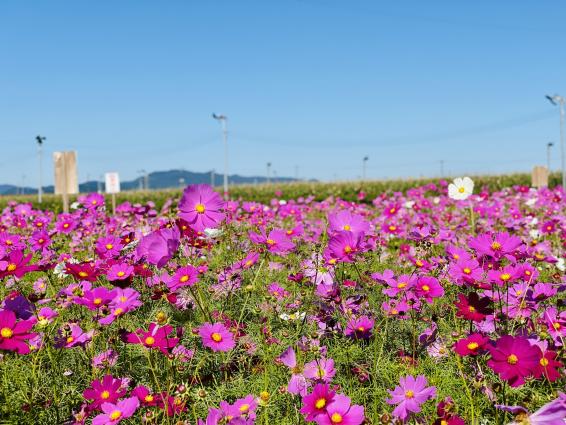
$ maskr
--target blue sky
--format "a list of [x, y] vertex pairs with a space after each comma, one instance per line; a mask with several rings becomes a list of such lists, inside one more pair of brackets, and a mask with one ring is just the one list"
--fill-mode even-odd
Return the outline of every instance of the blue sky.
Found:
[[[228, 115], [231, 172], [247, 175], [263, 175], [268, 161], [279, 176], [293, 176], [297, 166], [299, 176], [326, 180], [359, 178], [363, 156], [369, 155], [367, 174], [371, 179], [439, 175], [439, 160], [444, 159], [446, 172], [453, 174], [521, 171], [546, 162], [546, 142], [558, 142], [558, 110], [544, 99], [545, 93], [566, 95], [566, 3], [561, 1], [419, 1], [391, 2], [330, 0], [220, 1], [112, 1], [0, 2], [0, 183], [37, 183], [37, 163], [34, 138], [38, 133], [47, 137], [44, 181], [52, 182], [51, 151], [77, 149], [80, 181], [95, 178], [107, 171], [119, 171], [123, 179], [135, 178], [139, 169], [152, 171], [179, 168], [195, 171], [223, 170], [220, 125], [210, 117], [212, 112]], [[556, 145], [553, 166], [560, 164]]]

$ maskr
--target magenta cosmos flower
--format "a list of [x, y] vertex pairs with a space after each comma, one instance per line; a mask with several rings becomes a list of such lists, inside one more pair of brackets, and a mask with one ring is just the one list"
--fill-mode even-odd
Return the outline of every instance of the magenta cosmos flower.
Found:
[[468, 337], [458, 340], [455, 344], [454, 349], [457, 354], [461, 356], [474, 356], [480, 354], [485, 348], [489, 342], [489, 338], [483, 336], [480, 334], [476, 333], [468, 336]]
[[497, 340], [494, 346], [488, 346], [492, 358], [486, 364], [503, 379], [509, 382], [510, 386], [517, 387], [523, 385], [526, 378], [532, 375], [537, 371], [542, 357], [542, 353], [539, 347], [531, 345], [528, 339], [521, 337], [515, 337], [508, 335], [504, 335]]
[[178, 268], [175, 273], [171, 279], [167, 284], [168, 288], [173, 292], [185, 286], [193, 286], [197, 282], [198, 278], [198, 273], [196, 268], [191, 265], [186, 266]]
[[33, 338], [38, 334], [28, 332], [32, 329], [34, 322], [30, 320], [22, 320], [17, 322], [16, 314], [10, 310], [0, 311], [0, 350], [14, 351], [20, 354], [27, 354], [31, 351], [25, 341]]
[[168, 355], [170, 350], [175, 347], [175, 346], [179, 340], [178, 338], [169, 338], [169, 334], [173, 331], [173, 326], [167, 325], [161, 327], [155, 323], [151, 323], [147, 332], [141, 329], [137, 329], [135, 333], [128, 333], [125, 338], [126, 342], [133, 344], [140, 344], [150, 349], [159, 349], [163, 354]]
[[357, 318], [353, 318], [349, 320], [345, 333], [345, 335], [356, 339], [370, 339], [374, 325], [374, 320], [365, 315]]
[[150, 263], [160, 268], [164, 266], [176, 253], [180, 243], [180, 233], [177, 227], [171, 228], [164, 228], [149, 234], [141, 239], [136, 249], [137, 258], [144, 258]]
[[233, 335], [222, 323], [211, 324], [207, 322], [202, 325], [198, 330], [200, 336], [201, 336], [203, 345], [208, 348], [214, 351], [221, 351], [226, 352], [235, 347], [235, 343]]
[[370, 227], [369, 223], [360, 215], [354, 214], [347, 210], [343, 210], [338, 212], [328, 215], [329, 230], [333, 233], [335, 232], [346, 231], [354, 233], [367, 233]]
[[188, 186], [184, 191], [183, 195], [179, 203], [179, 217], [186, 221], [195, 231], [203, 231], [207, 228], [217, 228], [225, 217], [223, 210], [224, 206], [224, 202], [221, 198], [219, 194], [214, 191], [210, 186], [203, 184]]
[[432, 303], [433, 298], [438, 298], [444, 296], [444, 290], [437, 279], [434, 277], [427, 276], [423, 276], [418, 278], [417, 282], [414, 288], [416, 293], [419, 297], [423, 297], [428, 303]]
[[421, 405], [428, 400], [436, 396], [436, 387], [427, 387], [428, 383], [425, 376], [419, 374], [416, 378], [412, 376], [400, 377], [400, 386], [396, 386], [394, 390], [388, 390], [391, 396], [386, 402], [391, 405], [395, 404], [398, 406], [393, 410], [392, 414], [403, 421], [408, 417], [410, 413], [417, 413], [421, 411]]
[[311, 393], [302, 398], [302, 407], [300, 411], [305, 417], [305, 421], [314, 421], [317, 415], [326, 414], [327, 406], [334, 400], [335, 392], [331, 390], [329, 384], [316, 384]]
[[316, 416], [315, 421], [318, 425], [359, 425], [363, 423], [365, 418], [364, 413], [364, 407], [359, 405], [351, 405], [351, 401], [349, 397], [341, 394], [336, 394], [333, 401], [328, 404], [325, 414], [323, 414]]
[[113, 378], [111, 375], [105, 375], [102, 380], [96, 380], [92, 381], [91, 386], [83, 391], [83, 397], [92, 401], [89, 406], [93, 409], [99, 408], [104, 403], [113, 403], [115, 402], [126, 394], [126, 390], [122, 386], [122, 380]]
[[336, 371], [334, 367], [334, 360], [330, 358], [328, 359], [322, 358], [317, 360], [314, 360], [305, 364], [304, 369], [304, 376], [317, 381], [330, 382], [335, 375]]
[[93, 425], [113, 425], [119, 423], [121, 420], [129, 418], [133, 415], [139, 406], [139, 401], [137, 397], [131, 397], [120, 401], [116, 404], [108, 402], [102, 404], [101, 408], [104, 413], [95, 417], [92, 422]]
[[265, 245], [269, 252], [276, 254], [282, 255], [286, 254], [294, 249], [295, 245], [284, 230], [278, 229], [273, 229], [267, 236], [263, 230], [261, 234], [250, 231], [249, 233], [249, 237], [251, 241], [257, 244]]

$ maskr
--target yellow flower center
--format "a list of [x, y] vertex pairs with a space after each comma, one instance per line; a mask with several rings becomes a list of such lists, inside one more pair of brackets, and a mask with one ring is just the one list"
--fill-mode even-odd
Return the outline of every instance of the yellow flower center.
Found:
[[111, 396], [110, 395], [109, 391], [105, 390], [101, 393], [100, 397], [103, 399], [107, 399]]
[[468, 344], [467, 343], [467, 348], [472, 351], [477, 349], [479, 346], [480, 345], [476, 342], [472, 342]]
[[494, 250], [498, 250], [501, 249], [501, 244], [498, 242], [496, 241], [491, 244], [491, 248]]
[[7, 327], [5, 327], [0, 330], [0, 334], [2, 338], [6, 338], [7, 339], [12, 337], [13, 335], [13, 330]]
[[543, 357], [543, 358], [540, 359], [540, 365], [544, 367], [548, 366], [549, 362], [548, 359], [547, 359]]
[[351, 229], [351, 226], [349, 225], [344, 225], [343, 228], [343, 230], [348, 231], [352, 230]]
[[151, 336], [147, 336], [145, 340], [145, 344], [150, 346], [154, 344], [155, 342], [155, 338]]
[[430, 289], [431, 288], [427, 285], [423, 285], [422, 288], [423, 291], [428, 292]]
[[318, 409], [322, 409], [326, 404], [326, 399], [324, 398], [319, 398], [315, 403], [315, 407]]
[[115, 420], [119, 419], [122, 415], [122, 412], [118, 410], [115, 410], [110, 414], [110, 418], [115, 421]]
[[70, 226], [69, 223], [64, 223], [63, 226], [63, 228], [68, 228]]
[[476, 310], [476, 308], [472, 306], [469, 306], [468, 308], [469, 312], [475, 312]]
[[121, 277], [125, 275], [125, 272], [123, 271], [119, 271], [117, 274], [117, 276]]
[[326, 374], [326, 372], [323, 368], [319, 367], [318, 370], [317, 374], [319, 378], [323, 378]]
[[505, 282], [509, 280], [510, 280], [511, 276], [509, 273], [504, 273], [500, 275], [500, 279]]
[[333, 413], [331, 417], [332, 424], [333, 423], [342, 423], [343, 421], [343, 416], [338, 413]]
[[66, 339], [67, 344], [68, 343], [69, 344], [73, 342], [74, 341], [74, 337], [70, 336]]
[[463, 272], [466, 274], [471, 274], [471, 269], [467, 267], [463, 269]]
[[269, 245], [271, 245], [271, 246], [276, 244], [276, 242], [272, 239], [267, 239], [266, 243]]
[[416, 266], [421, 267], [425, 264], [420, 260], [418, 260], [415, 262]]
[[246, 268], [247, 267], [250, 267], [253, 263], [253, 261], [249, 260], [248, 259], [245, 263]]
[[7, 267], [7, 271], [11, 272], [15, 270], [17, 267], [17, 265], [13, 263], [10, 263]]
[[144, 401], [148, 403], [152, 402], [154, 399], [153, 395], [150, 394], [144, 397]]
[[390, 231], [395, 231], [397, 227], [394, 225], [390, 225], [389, 228]]
[[189, 280], [189, 276], [188, 275], [184, 275], [180, 278], [180, 282], [185, 283], [183, 282], [187, 282]]
[[268, 401], [270, 396], [269, 392], [265, 391], [261, 391], [260, 393], [260, 397], [262, 401], [266, 402]]
[[457, 254], [453, 254], [453, 258], [457, 260], [461, 257]]
[[559, 330], [561, 328], [561, 324], [559, 322], [555, 322], [553, 323], [553, 327], [555, 330]]
[[127, 301], [127, 297], [123, 296], [122, 296], [118, 299], [122, 302], [123, 302]]
[[80, 271], [78, 274], [79, 276], [85, 278], [83, 277], [88, 277], [88, 273], [83, 271]]
[[109, 244], [111, 243], [107, 244], [105, 245], [107, 246], [105, 246], [107, 250], [109, 250], [113, 249], [113, 244]]
[[407, 283], [405, 282], [399, 282], [397, 286], [398, 288], [402, 288], [401, 289], [406, 287], [407, 285]]
[[414, 396], [414, 392], [411, 390], [409, 390], [405, 392], [405, 397], [409, 399], [413, 398]]
[[222, 341], [222, 335], [218, 333], [214, 332], [216, 333], [212, 333], [211, 337], [215, 342], [219, 342]]
[[348, 245], [347, 244], [344, 248], [344, 252], [347, 253], [348, 253], [352, 252], [352, 248]]
[[514, 354], [512, 354], [508, 356], [507, 361], [509, 364], [514, 365], [518, 362], [518, 357]]
[[458, 191], [460, 192], [458, 193], [464, 193], [465, 191], [465, 187], [459, 187]]
[[248, 404], [244, 404], [239, 408], [240, 412], [244, 413], [248, 411], [250, 407], [250, 405]]
[[395, 213], [396, 209], [394, 208], [392, 208], [388, 211], [392, 214]]
[[100, 298], [96, 298], [93, 300], [93, 304], [98, 305], [100, 305], [102, 303], [102, 299]]
[[197, 213], [201, 214], [205, 212], [206, 209], [204, 204], [199, 203], [197, 205], [196, 203], [195, 209], [197, 212]]
[[364, 332], [365, 331], [365, 327], [364, 326], [360, 326], [356, 329], [360, 332]]
[[114, 312], [113, 314], [116, 316], [120, 316], [119, 315], [123, 314], [124, 310], [121, 308], [117, 308]]

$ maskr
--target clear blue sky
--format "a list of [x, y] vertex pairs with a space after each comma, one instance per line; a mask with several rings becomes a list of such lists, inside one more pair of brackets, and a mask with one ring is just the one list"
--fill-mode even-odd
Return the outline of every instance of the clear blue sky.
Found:
[[[368, 178], [431, 175], [439, 174], [439, 160], [444, 158], [446, 171], [455, 174], [527, 170], [536, 163], [546, 163], [546, 142], [558, 142], [558, 110], [544, 99], [546, 93], [566, 95], [566, 3], [562, 1], [423, 1], [387, 2], [346, 0], [214, 1], [16, 1], [0, 3], [0, 183], [20, 184], [24, 173], [27, 186], [37, 184], [36, 134], [47, 136], [44, 180], [52, 182], [51, 151], [77, 149], [80, 181], [116, 170], [125, 179], [135, 178], [139, 169], [152, 171], [179, 168], [195, 171], [223, 170], [220, 125], [210, 117], [213, 111], [229, 116], [230, 171], [246, 175], [263, 175], [269, 160], [278, 176], [293, 176], [297, 165], [300, 176], [327, 180], [359, 178], [363, 156], [369, 155]], [[558, 168], [558, 146], [554, 148], [553, 166]]]

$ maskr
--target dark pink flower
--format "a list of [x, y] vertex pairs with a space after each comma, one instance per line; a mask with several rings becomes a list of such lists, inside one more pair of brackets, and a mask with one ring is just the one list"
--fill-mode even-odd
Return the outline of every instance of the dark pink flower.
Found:
[[25, 341], [34, 338], [38, 334], [29, 332], [32, 328], [35, 322], [31, 320], [23, 320], [17, 321], [16, 314], [10, 310], [2, 310], [0, 313], [0, 350], [14, 351], [20, 354], [27, 354], [31, 351]]
[[106, 402], [101, 405], [101, 409], [104, 413], [93, 418], [92, 425], [113, 425], [118, 423], [122, 420], [132, 417], [139, 406], [139, 400], [135, 397], [132, 397], [119, 401], [115, 404], [110, 402]]
[[89, 405], [93, 409], [98, 409], [104, 403], [113, 403], [115, 402], [126, 394], [126, 389], [122, 388], [122, 380], [113, 378], [111, 375], [105, 375], [102, 380], [95, 380], [91, 382], [91, 386], [83, 391], [83, 397], [88, 400], [92, 400]]
[[179, 203], [179, 217], [186, 221], [195, 231], [203, 231], [207, 228], [215, 228], [220, 225], [225, 216], [223, 211], [224, 203], [219, 194], [214, 191], [210, 186], [202, 184], [188, 186], [184, 191], [183, 195]]
[[528, 339], [521, 337], [514, 337], [510, 335], [504, 335], [497, 340], [494, 345], [488, 347], [492, 358], [486, 364], [503, 379], [509, 382], [512, 387], [517, 387], [523, 385], [526, 378], [533, 375], [537, 370], [540, 365], [540, 360], [542, 357], [542, 353], [539, 347], [531, 345]]
[[167, 325], [161, 327], [155, 323], [151, 323], [147, 332], [141, 329], [137, 329], [135, 333], [128, 333], [125, 338], [126, 342], [133, 344], [140, 344], [150, 349], [159, 349], [163, 354], [168, 355], [178, 342], [180, 338], [170, 338], [169, 335], [173, 330], [173, 326]]
[[198, 330], [200, 336], [201, 336], [203, 345], [208, 348], [214, 351], [229, 351], [235, 347], [234, 335], [221, 323], [209, 324], [211, 323], [204, 323]]
[[333, 399], [326, 408], [326, 413], [315, 417], [315, 422], [319, 425], [361, 425], [364, 421], [365, 418], [364, 413], [364, 407], [359, 405], [352, 405], [349, 397], [341, 394], [336, 394]]
[[315, 385], [311, 393], [302, 398], [302, 407], [300, 411], [305, 417], [305, 421], [314, 421], [316, 416], [326, 413], [328, 405], [333, 401], [336, 392], [331, 390], [329, 385], [320, 383]]
[[480, 334], [475, 333], [468, 336], [468, 337], [458, 340], [455, 344], [454, 348], [455, 352], [461, 356], [474, 356], [480, 354], [485, 348], [489, 342], [489, 338], [485, 337]]

